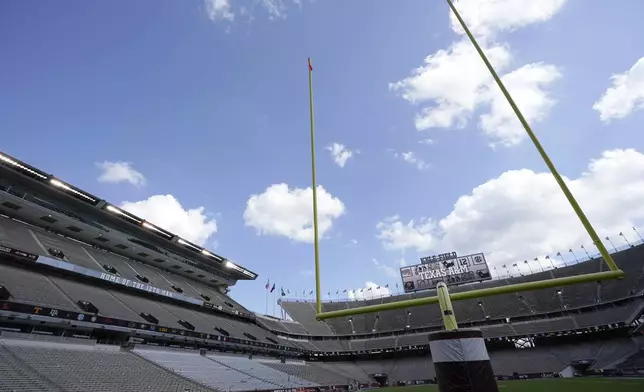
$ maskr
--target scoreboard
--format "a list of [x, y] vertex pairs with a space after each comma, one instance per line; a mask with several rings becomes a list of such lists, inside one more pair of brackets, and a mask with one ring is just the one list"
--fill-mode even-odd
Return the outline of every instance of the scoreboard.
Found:
[[459, 256], [455, 258], [437, 258], [433, 261], [428, 262], [428, 258], [422, 258], [422, 263], [415, 265], [403, 267], [400, 270], [404, 292], [413, 292], [423, 290], [434, 289], [439, 282], [444, 282], [448, 285], [456, 285], [487, 280], [491, 279], [490, 271], [483, 253], [478, 253], [465, 256]]

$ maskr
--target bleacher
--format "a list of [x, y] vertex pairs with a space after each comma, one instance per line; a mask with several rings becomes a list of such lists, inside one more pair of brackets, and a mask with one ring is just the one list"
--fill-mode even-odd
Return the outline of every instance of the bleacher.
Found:
[[213, 390], [183, 377], [178, 376], [128, 352], [119, 350], [119, 346], [107, 346], [103, 347], [71, 339], [50, 341], [46, 340], [24, 340], [14, 335], [8, 338], [3, 333], [0, 337], [0, 391], [47, 391], [84, 392], [88, 391], [105, 392], [175, 391], [182, 392], [189, 390], [196, 392]]

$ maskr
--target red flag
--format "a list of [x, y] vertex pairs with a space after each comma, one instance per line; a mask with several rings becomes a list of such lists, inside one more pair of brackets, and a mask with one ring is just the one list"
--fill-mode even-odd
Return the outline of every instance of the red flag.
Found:
[[311, 59], [309, 56], [308, 61], [309, 70], [312, 71], [313, 69], [311, 61]]

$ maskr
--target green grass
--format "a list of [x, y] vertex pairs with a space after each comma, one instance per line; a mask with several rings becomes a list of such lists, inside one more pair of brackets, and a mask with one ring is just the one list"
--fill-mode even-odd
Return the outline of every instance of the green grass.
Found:
[[[498, 382], [499, 388], [499, 392], [540, 392], [544, 391], [549, 392], [640, 392], [644, 391], [644, 379], [593, 378], [574, 378], [570, 379], [540, 379], [532, 380], [502, 381]], [[377, 392], [438, 392], [437, 385], [423, 385], [416, 386], [385, 388], [374, 390]]]

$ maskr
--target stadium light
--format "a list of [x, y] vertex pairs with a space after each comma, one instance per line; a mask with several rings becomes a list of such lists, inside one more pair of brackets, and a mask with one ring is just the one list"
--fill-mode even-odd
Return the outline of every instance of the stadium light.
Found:
[[96, 201], [97, 200], [88, 195], [73, 188], [67, 184], [55, 178], [51, 178], [49, 182], [52, 185], [67, 192], [71, 193], [82, 198], [91, 202], [91, 203], [95, 203]]
[[[427, 297], [326, 312], [321, 311], [319, 260], [319, 239], [317, 233], [317, 205], [315, 189], [315, 148], [313, 118], [312, 68], [309, 58], [309, 81], [311, 136], [311, 151], [312, 167], [315, 259], [316, 297], [317, 319], [321, 320], [426, 305], [442, 302], [442, 310], [446, 300], [455, 301], [473, 299], [490, 296], [551, 288], [577, 284], [622, 278], [625, 274], [616, 264], [564, 181], [500, 78], [464, 21], [451, 0], [445, 0], [473, 45], [535, 147], [594, 244], [595, 244], [608, 267], [609, 271], [530, 282], [448, 294], [446, 286], [438, 292], [438, 296]], [[447, 330], [453, 329], [452, 319], [443, 313], [443, 321]]]
[[144, 221], [116, 207], [109, 204], [105, 206], [105, 210], [109, 211], [138, 224], [140, 224]]
[[32, 175], [37, 177], [42, 180], [47, 180], [48, 177], [26, 166], [4, 154], [0, 154], [0, 162], [7, 164], [15, 168], [28, 173]]

